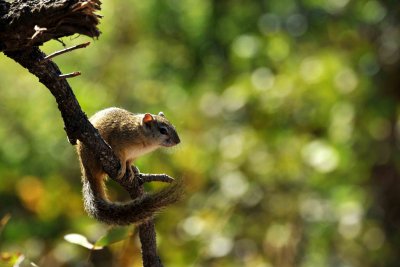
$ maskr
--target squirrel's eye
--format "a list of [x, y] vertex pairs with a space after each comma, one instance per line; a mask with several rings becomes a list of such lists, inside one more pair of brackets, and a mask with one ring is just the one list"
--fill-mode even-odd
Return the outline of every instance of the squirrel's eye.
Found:
[[168, 135], [166, 134], [168, 133], [166, 128], [162, 127], [160, 127], [159, 130], [160, 133], [164, 135]]

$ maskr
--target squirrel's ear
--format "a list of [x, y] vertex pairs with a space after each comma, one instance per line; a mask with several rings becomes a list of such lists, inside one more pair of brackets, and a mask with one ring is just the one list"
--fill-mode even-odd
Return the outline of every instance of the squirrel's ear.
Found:
[[142, 121], [144, 123], [148, 123], [154, 120], [153, 116], [149, 113], [146, 113], [143, 118]]
[[158, 114], [160, 116], [165, 117], [164, 113], [160, 111]]

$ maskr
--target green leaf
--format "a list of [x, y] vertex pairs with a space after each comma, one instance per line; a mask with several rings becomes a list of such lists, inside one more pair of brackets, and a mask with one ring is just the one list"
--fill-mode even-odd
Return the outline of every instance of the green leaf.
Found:
[[103, 247], [95, 245], [89, 242], [85, 236], [78, 234], [68, 234], [64, 236], [64, 239], [69, 242], [75, 244], [77, 244], [86, 248], [93, 250], [99, 250], [103, 248]]
[[121, 241], [127, 238], [131, 235], [131, 232], [130, 227], [113, 227], [102, 237], [94, 244], [97, 246], [102, 246], [102, 247]]

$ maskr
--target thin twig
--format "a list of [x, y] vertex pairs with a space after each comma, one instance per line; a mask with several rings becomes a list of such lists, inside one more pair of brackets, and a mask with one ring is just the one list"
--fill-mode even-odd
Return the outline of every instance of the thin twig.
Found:
[[140, 178], [142, 183], [147, 183], [157, 181], [159, 182], [170, 183], [174, 182], [175, 179], [165, 174], [152, 174], [140, 173]]
[[47, 61], [53, 58], [62, 54], [67, 53], [74, 50], [87, 47], [90, 43], [91, 42], [87, 42], [85, 43], [84, 43], [70, 47], [57, 51], [45, 57], [41, 62], [42, 63]]
[[62, 74], [58, 76], [58, 79], [64, 79], [71, 78], [81, 75], [81, 72], [77, 71], [75, 72], [74, 72], [66, 74]]

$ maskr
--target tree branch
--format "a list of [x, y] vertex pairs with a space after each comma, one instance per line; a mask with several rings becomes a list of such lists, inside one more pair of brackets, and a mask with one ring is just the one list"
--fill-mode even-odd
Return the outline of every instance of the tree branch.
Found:
[[144, 223], [139, 226], [139, 237], [141, 241], [142, 247], [141, 252], [142, 250], [142, 253], [143, 267], [163, 267], [163, 265], [158, 255], [157, 256], [156, 240], [156, 236], [154, 220], [152, 219]]
[[[78, 139], [87, 145], [100, 160], [106, 173], [115, 181], [121, 165], [111, 148], [102, 138], [97, 130], [89, 121], [86, 115], [82, 110], [70, 86], [65, 78], [71, 76], [67, 74], [63, 76], [57, 65], [46, 57], [37, 46], [47, 41], [75, 34], [83, 34], [93, 38], [99, 36], [100, 32], [96, 27], [101, 16], [94, 13], [100, 9], [101, 2], [97, 0], [57, 0], [53, 1], [35, 0], [16, 0], [10, 3], [0, 0], [0, 51], [17, 62], [38, 78], [40, 82], [48, 88], [55, 98], [64, 121], [65, 129], [70, 143], [75, 145]], [[162, 267], [162, 263], [157, 255], [156, 246], [156, 237], [153, 219], [139, 226], [139, 234], [142, 245], [143, 265], [147, 267], [151, 266]], [[144, 194], [143, 183], [132, 185], [120, 184], [130, 193], [132, 200]], [[147, 176], [143, 174], [138, 174], [143, 176], [146, 181], [157, 180], [171, 181], [170, 176]], [[139, 182], [140, 179], [133, 179]]]

